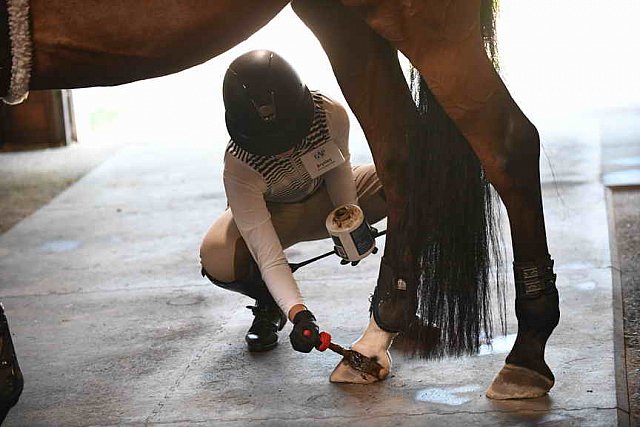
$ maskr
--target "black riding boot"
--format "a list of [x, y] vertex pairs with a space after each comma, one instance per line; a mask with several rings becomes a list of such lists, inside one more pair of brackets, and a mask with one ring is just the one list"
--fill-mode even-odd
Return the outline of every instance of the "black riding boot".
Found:
[[202, 275], [207, 278], [214, 284], [224, 289], [230, 290], [250, 297], [256, 300], [255, 306], [246, 306], [251, 309], [254, 316], [254, 320], [245, 337], [249, 351], [256, 352], [271, 350], [277, 345], [278, 339], [277, 332], [283, 329], [286, 324], [287, 319], [285, 314], [280, 309], [268, 290], [255, 263], [252, 263], [246, 278], [231, 282], [222, 282], [209, 275], [203, 268]]
[[277, 345], [278, 339], [277, 332], [283, 328], [286, 323], [286, 318], [281, 310], [275, 305], [266, 304], [256, 301], [256, 306], [246, 306], [251, 309], [254, 316], [254, 320], [250, 328], [245, 336], [245, 340], [248, 346], [248, 350], [252, 352], [258, 352], [271, 350]]
[[14, 349], [8, 324], [2, 305], [0, 303], [0, 423], [1, 425], [10, 408], [16, 404], [21, 394], [23, 387], [23, 378]]

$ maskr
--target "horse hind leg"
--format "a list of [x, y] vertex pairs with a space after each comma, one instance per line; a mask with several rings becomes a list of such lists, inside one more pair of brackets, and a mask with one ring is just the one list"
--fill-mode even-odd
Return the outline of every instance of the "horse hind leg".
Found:
[[[541, 195], [539, 165], [540, 143], [538, 132], [517, 106], [484, 55], [485, 68], [489, 74], [487, 83], [492, 83], [493, 89], [484, 102], [467, 111], [451, 108], [452, 118], [458, 125], [480, 159], [489, 179], [498, 192], [506, 207], [510, 223], [514, 255], [514, 271], [516, 287], [515, 309], [518, 322], [518, 332], [515, 344], [507, 358], [505, 367], [500, 371], [487, 391], [487, 397], [497, 399], [535, 398], [545, 394], [554, 386], [555, 377], [543, 358], [548, 338], [559, 322], [559, 306], [552, 261], [548, 252]], [[446, 98], [442, 105], [446, 108], [452, 106]]]
[[[496, 377], [486, 393], [488, 398], [503, 399], [536, 398], [545, 394], [554, 386], [555, 378], [544, 357], [546, 343], [559, 322], [559, 302], [552, 262], [548, 252], [541, 194], [539, 165], [540, 141], [538, 132], [519, 109], [495, 74], [497, 91], [490, 100], [487, 107], [501, 116], [503, 126], [495, 137], [498, 142], [489, 149], [490, 157], [480, 157], [488, 177], [500, 195], [506, 207], [511, 228], [514, 256], [513, 266], [516, 289], [515, 311], [518, 322], [518, 331], [516, 341], [506, 360], [506, 364]], [[482, 128], [482, 123], [477, 123], [477, 128]], [[470, 141], [472, 145], [482, 143]]]
[[12, 340], [7, 318], [4, 312], [4, 308], [0, 302], [0, 383], [2, 386], [0, 389], [0, 426], [9, 411], [18, 401], [22, 392], [24, 384], [23, 376], [19, 366]]
[[458, 127], [480, 160], [487, 177], [499, 194], [506, 207], [510, 224], [514, 256], [514, 271], [516, 279], [516, 314], [518, 321], [518, 335], [513, 348], [507, 358], [505, 367], [500, 371], [487, 391], [487, 396], [496, 399], [530, 398], [542, 396], [551, 389], [556, 379], [544, 359], [546, 342], [559, 322], [558, 296], [553, 271], [553, 264], [548, 252], [541, 194], [539, 166], [540, 142], [538, 131], [517, 106], [487, 57], [480, 37], [469, 38], [443, 46], [437, 42], [426, 43], [419, 55], [409, 58], [420, 72], [443, 108]]

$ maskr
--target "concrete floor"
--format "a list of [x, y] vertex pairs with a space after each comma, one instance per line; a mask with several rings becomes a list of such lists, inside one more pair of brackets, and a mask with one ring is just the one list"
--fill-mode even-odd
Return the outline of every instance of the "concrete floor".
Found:
[[[483, 392], [499, 369], [513, 341], [516, 325], [509, 294], [509, 332], [477, 356], [431, 362], [412, 360], [394, 351], [394, 369], [387, 381], [369, 386], [330, 385], [328, 377], [339, 356], [315, 352], [308, 355], [294, 352], [288, 343], [289, 325], [283, 330], [281, 346], [264, 355], [246, 353], [243, 336], [251, 318], [244, 297], [214, 288], [199, 276], [197, 251], [201, 237], [212, 220], [224, 209], [226, 203], [221, 183], [222, 148], [206, 144], [127, 145], [41, 209], [0, 236], [0, 294], [5, 305], [26, 383], [23, 395], [6, 420], [7, 426], [167, 424], [176, 425], [431, 425], [616, 425], [617, 413], [613, 342], [612, 275], [603, 188], [599, 182], [600, 149], [597, 138], [583, 122], [563, 122], [561, 129], [543, 123], [540, 127], [553, 174], [544, 159], [543, 188], [551, 252], [556, 261], [562, 313], [561, 323], [548, 343], [547, 360], [558, 380], [548, 397], [527, 401], [497, 402], [486, 399]], [[376, 254], [355, 268], [339, 266], [335, 258], [321, 261], [296, 272], [303, 291], [322, 328], [331, 332], [337, 343], [348, 344], [357, 338], [367, 322], [368, 298], [374, 286], [379, 258]], [[293, 262], [329, 250], [329, 241], [302, 244], [287, 253]]]
[[0, 186], [0, 233], [3, 233], [48, 202], [115, 152], [123, 144], [116, 139], [99, 144], [91, 143], [74, 144], [66, 147], [20, 152], [5, 152], [0, 155], [0, 175], [2, 179]]

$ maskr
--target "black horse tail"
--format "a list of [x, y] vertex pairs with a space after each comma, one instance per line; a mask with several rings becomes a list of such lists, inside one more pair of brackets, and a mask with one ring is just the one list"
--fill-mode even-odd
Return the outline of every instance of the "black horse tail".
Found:
[[[411, 88], [420, 117], [417, 141], [411, 147], [406, 179], [411, 185], [411, 194], [404, 207], [405, 216], [398, 237], [410, 262], [400, 262], [407, 270], [401, 272], [402, 276], [409, 278], [406, 285], [410, 295], [417, 295], [409, 310], [417, 309], [417, 314], [403, 333], [405, 349], [424, 358], [435, 358], [450, 355], [472, 354], [478, 351], [483, 337], [488, 341], [492, 338], [492, 320], [491, 303], [494, 286], [498, 297], [499, 316], [503, 334], [505, 330], [504, 271], [502, 267], [502, 244], [497, 197], [487, 181], [479, 160], [464, 137], [442, 108], [417, 70], [411, 69]], [[481, 13], [483, 36], [488, 54], [496, 65], [495, 20], [497, 0], [483, 0]]]

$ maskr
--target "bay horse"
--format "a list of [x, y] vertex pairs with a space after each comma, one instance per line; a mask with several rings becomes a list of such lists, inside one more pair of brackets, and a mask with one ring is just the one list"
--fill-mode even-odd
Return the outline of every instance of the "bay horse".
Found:
[[[545, 344], [559, 321], [558, 296], [545, 231], [539, 173], [540, 138], [536, 129], [514, 101], [496, 70], [494, 26], [497, 0], [293, 0], [292, 8], [318, 38], [330, 61], [344, 96], [365, 132], [388, 203], [388, 235], [376, 289], [372, 301], [370, 324], [353, 348], [368, 356], [377, 356], [387, 373], [392, 365], [387, 351], [397, 333], [402, 331], [415, 353], [426, 358], [472, 353], [478, 349], [483, 331], [490, 338], [491, 320], [488, 300], [492, 266], [499, 262], [495, 218], [489, 182], [497, 192], [507, 210], [513, 246], [518, 334], [513, 348], [486, 395], [496, 399], [530, 398], [545, 395], [554, 384], [554, 377], [544, 358]], [[0, 95], [15, 88], [11, 77], [25, 75], [11, 66], [17, 43], [32, 43], [19, 51], [31, 53], [28, 90], [116, 85], [177, 72], [210, 59], [238, 44], [271, 20], [289, 0], [180, 0], [83, 0], [7, 0], [9, 14], [5, 16], [0, 65]], [[331, 381], [368, 383], [382, 379], [358, 375], [342, 362], [331, 375]], [[30, 35], [18, 38], [15, 21], [29, 6]], [[401, 51], [414, 67], [411, 86], [407, 84], [397, 57]]]

